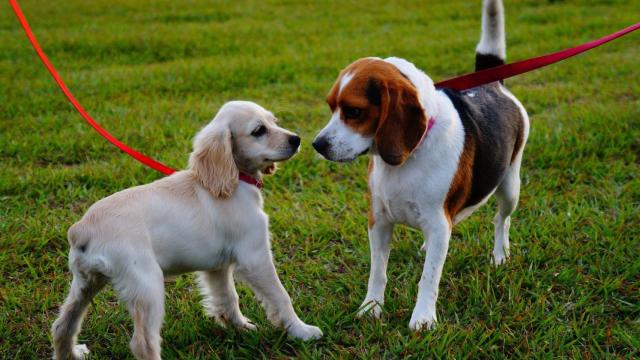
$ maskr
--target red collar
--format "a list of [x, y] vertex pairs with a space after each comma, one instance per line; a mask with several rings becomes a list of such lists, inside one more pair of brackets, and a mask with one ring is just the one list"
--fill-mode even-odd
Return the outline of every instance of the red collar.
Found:
[[435, 123], [435, 117], [431, 116], [428, 120], [427, 127], [424, 132], [418, 144], [419, 147], [424, 141], [426, 137], [428, 132], [431, 130]]
[[263, 188], [263, 182], [259, 179], [253, 177], [247, 174], [241, 172], [240, 174], [239, 172], [239, 180], [249, 184], [252, 185], [256, 186], [259, 190]]

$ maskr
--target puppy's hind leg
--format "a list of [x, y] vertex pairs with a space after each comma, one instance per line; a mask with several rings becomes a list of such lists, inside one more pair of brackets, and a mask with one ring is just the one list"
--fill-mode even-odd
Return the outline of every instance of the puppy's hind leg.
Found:
[[61, 307], [60, 315], [52, 326], [52, 334], [55, 359], [84, 359], [85, 354], [89, 352], [88, 348], [84, 345], [77, 345], [77, 335], [87, 308], [92, 299], [105, 285], [105, 280], [101, 275], [93, 274], [82, 274], [72, 263], [71, 266], [73, 274], [73, 278], [69, 293], [64, 303]]
[[516, 208], [519, 199], [520, 187], [520, 166], [522, 155], [522, 151], [516, 158], [508, 170], [503, 180], [497, 188], [495, 193], [498, 205], [498, 211], [495, 216], [494, 220], [495, 230], [493, 257], [494, 264], [498, 266], [504, 263], [509, 256], [509, 239], [510, 217], [513, 212]]
[[133, 319], [134, 330], [130, 345], [131, 350], [137, 359], [152, 360], [161, 360], [161, 341], [160, 332], [164, 316], [164, 277], [161, 269], [152, 256], [136, 255], [135, 259], [127, 260], [134, 265], [128, 268], [112, 280], [114, 287], [120, 298], [125, 304]]
[[222, 325], [229, 323], [240, 329], [246, 329], [253, 330], [256, 328], [241, 312], [239, 306], [239, 298], [235, 288], [233, 276], [233, 266], [230, 265], [221, 270], [201, 272], [198, 273], [198, 281], [203, 297], [202, 303], [205, 308], [207, 315], [214, 317], [217, 322]]

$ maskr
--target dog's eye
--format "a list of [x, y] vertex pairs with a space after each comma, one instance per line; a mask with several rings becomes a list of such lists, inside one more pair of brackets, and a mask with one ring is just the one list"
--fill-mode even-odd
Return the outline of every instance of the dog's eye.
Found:
[[251, 135], [255, 137], [259, 137], [267, 133], [267, 129], [264, 125], [260, 125], [254, 129], [251, 133]]
[[342, 108], [342, 112], [345, 118], [348, 119], [354, 119], [358, 118], [361, 114], [361, 109], [353, 107], [347, 106], [343, 106]]

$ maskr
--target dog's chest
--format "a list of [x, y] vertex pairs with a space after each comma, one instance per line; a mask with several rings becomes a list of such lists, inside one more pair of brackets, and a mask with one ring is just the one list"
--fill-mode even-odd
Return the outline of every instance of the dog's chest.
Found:
[[[424, 211], [417, 199], [408, 197], [403, 194], [395, 192], [382, 192], [379, 197], [383, 210], [383, 214], [392, 222], [406, 224], [415, 227], [420, 227], [422, 216]], [[391, 194], [396, 194], [395, 196]]]
[[433, 176], [413, 169], [408, 168], [401, 171], [397, 169], [389, 169], [382, 166], [373, 170], [370, 177], [370, 184], [373, 206], [377, 216], [383, 216], [392, 223], [401, 223], [420, 228], [431, 213], [440, 208], [443, 200], [441, 194], [433, 182]]

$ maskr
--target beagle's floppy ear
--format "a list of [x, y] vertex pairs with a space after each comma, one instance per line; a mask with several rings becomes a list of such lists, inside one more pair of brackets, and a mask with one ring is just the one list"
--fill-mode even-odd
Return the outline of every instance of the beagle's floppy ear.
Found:
[[375, 136], [377, 151], [385, 162], [391, 165], [402, 165], [419, 144], [427, 126], [427, 121], [422, 107], [419, 101], [416, 88], [405, 78], [400, 73], [397, 79], [388, 79], [377, 81], [373, 85], [379, 89], [380, 113], [380, 118]]
[[194, 150], [191, 155], [189, 161], [189, 167], [194, 171], [195, 175], [204, 187], [212, 193], [215, 197], [223, 199], [229, 198], [233, 193], [238, 183], [239, 172], [234, 160], [232, 146], [231, 132], [228, 127], [220, 127], [211, 129], [204, 129], [197, 135], [194, 141]]

